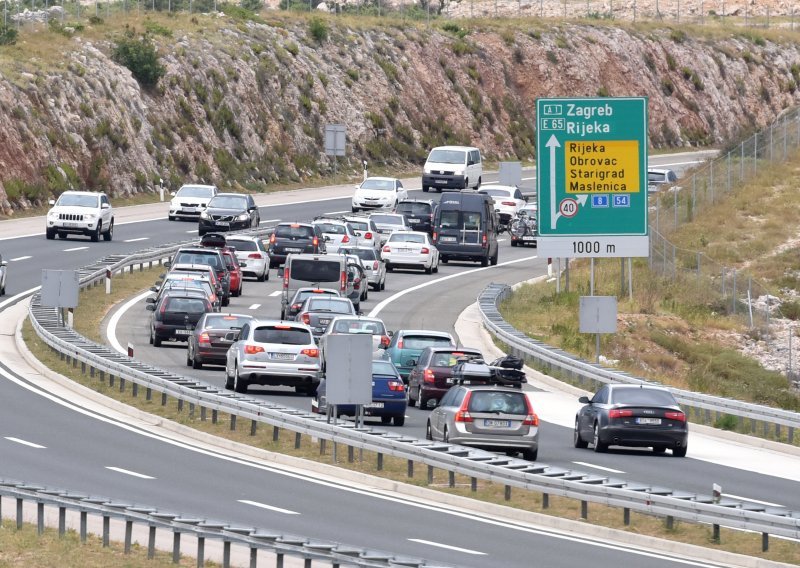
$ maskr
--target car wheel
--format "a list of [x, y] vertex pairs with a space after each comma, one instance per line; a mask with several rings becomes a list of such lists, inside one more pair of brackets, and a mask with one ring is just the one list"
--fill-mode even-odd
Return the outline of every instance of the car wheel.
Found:
[[469, 178], [465, 178], [463, 189], [468, 189], [469, 187]]
[[186, 365], [190, 367], [194, 366], [193, 365], [193, 360], [191, 356], [191, 351], [187, 347]]
[[388, 424], [392, 422], [392, 417], [390, 416], [382, 416], [380, 417], [382, 425], [383, 424]]
[[492, 266], [496, 266], [498, 262], [498, 260], [499, 252], [496, 252], [494, 256], [490, 259], [492, 260], [490, 261]]
[[447, 428], [445, 426], [443, 433], [443, 442], [448, 443], [449, 443], [449, 432]]
[[221, 304], [223, 307], [228, 306], [230, 303], [230, 298], [228, 297], [223, 297]]
[[261, 274], [256, 276], [256, 281], [261, 282], [265, 281], [268, 277], [269, 272], [267, 268], [265, 268], [264, 272]]
[[176, 219], [176, 217], [171, 215], [169, 215], [168, 218], [169, 221], [175, 221]]
[[522, 455], [523, 459], [525, 459], [529, 461], [536, 461], [538, 457], [538, 448], [534, 450], [527, 449], [529, 450], [524, 450], [522, 451]]
[[154, 334], [152, 326], [151, 326], [149, 338], [149, 342], [152, 346], [154, 342]]
[[431, 274], [433, 270], [432, 265], [431, 266], [425, 267], [424, 268], [424, 272], [427, 274]]
[[512, 247], [516, 247], [517, 245], [517, 241], [513, 240], [511, 240], [511, 245]]
[[575, 448], [583, 449], [588, 447], [588, 442], [584, 441], [581, 436], [579, 431], [579, 427], [578, 420], [576, 419], [574, 431], [573, 436], [573, 444]]
[[488, 266], [489, 262], [489, 258], [487, 257], [482, 257], [480, 261], [481, 266], [484, 267]]
[[429, 186], [423, 185], [422, 187], [422, 191], [426, 193], [429, 192]]
[[662, 454], [665, 452], [666, 448], [665, 446], [653, 446], [652, 449], [655, 454]]
[[49, 240], [53, 240], [55, 237], [56, 233], [54, 230], [46, 229], [46, 239]]
[[430, 398], [425, 397], [420, 394], [419, 403], [419, 408], [424, 410], [427, 409]]
[[416, 399], [412, 397], [411, 392], [412, 394], [412, 389], [409, 389], [408, 394], [408, 399], [407, 403], [409, 407], [415, 407], [416, 405]]
[[198, 236], [202, 237], [203, 236], [205, 235], [205, 231], [201, 229], [198, 229]]
[[229, 375], [227, 370], [227, 366], [226, 364], [225, 375], [225, 381], [224, 388], [228, 390], [234, 389], [233, 388], [234, 384], [234, 380], [232, 376]]
[[381, 281], [379, 289], [380, 290], [382, 291], [385, 290], [385, 275]]
[[96, 229], [91, 233], [90, 238], [92, 242], [98, 242], [100, 238], [102, 228], [100, 223], [98, 223], [98, 225]]
[[440, 258], [440, 262], [444, 264], [447, 264], [449, 260], [449, 258], [445, 256], [441, 256]]
[[160, 347], [162, 344], [162, 340], [153, 331], [153, 339], [152, 343], [154, 347]]
[[394, 268], [389, 264], [387, 262], [386, 267], [386, 271], [389, 272], [393, 272]]
[[439, 272], [438, 259], [436, 263], [433, 267], [432, 270], [433, 273], [437, 273]]
[[104, 234], [103, 232], [103, 237], [105, 241], [112, 241], [113, 236], [114, 224], [113, 218], [108, 229]]
[[403, 415], [397, 415], [393, 417], [393, 424], [398, 427], [403, 426], [405, 422], [405, 416]]
[[426, 434], [425, 438], [428, 440], [433, 440], [432, 435], [432, 431], [430, 421], [428, 421], [426, 427]]
[[599, 434], [599, 424], [595, 423], [594, 427], [593, 442], [594, 451], [597, 453], [602, 453], [606, 451], [608, 447], [608, 445], [601, 442]]
[[672, 449], [672, 453], [674, 457], [685, 457], [687, 452], [688, 446], [688, 441], [686, 441], [681, 447], [677, 448], [677, 447]]
[[247, 382], [241, 378], [238, 368], [238, 363], [234, 368], [233, 387], [234, 391], [238, 393], [246, 393], [248, 386]]
[[192, 368], [195, 369], [201, 369], [203, 368], [203, 364], [201, 359], [195, 354], [194, 355], [192, 359]]
[[479, 176], [478, 181], [476, 186], [474, 186], [474, 189], [478, 190], [482, 182], [482, 177], [480, 177]]

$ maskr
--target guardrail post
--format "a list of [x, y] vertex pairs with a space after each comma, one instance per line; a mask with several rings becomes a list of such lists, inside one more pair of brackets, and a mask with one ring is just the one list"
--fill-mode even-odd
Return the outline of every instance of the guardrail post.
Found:
[[119, 386], [119, 392], [121, 393], [125, 391], [125, 384], [126, 382], [124, 378], [122, 377], [120, 377]]
[[155, 554], [156, 526], [151, 525], [149, 527], [148, 541], [148, 545], [147, 558], [152, 560], [154, 558]]
[[455, 472], [453, 471], [448, 471], [448, 485], [451, 489], [455, 487]]
[[200, 410], [200, 417], [201, 421], [206, 421], [207, 417], [207, 409], [206, 407], [201, 405]]
[[166, 406], [167, 402], [167, 393], [165, 392], [163, 392], [161, 398], [161, 404], [162, 406]]
[[295, 435], [295, 439], [294, 448], [296, 449], [300, 449], [301, 445], [302, 438], [300, 437], [302, 436], [301, 432], [296, 432]]
[[80, 539], [81, 543], [86, 543], [87, 539], [87, 521], [88, 513], [85, 511], [80, 511]]
[[427, 468], [427, 484], [430, 485], [433, 483], [434, 472], [434, 468], [432, 465], [428, 465]]
[[196, 564], [198, 568], [202, 568], [204, 566], [205, 558], [204, 560], [205, 544], [205, 538], [202, 536], [198, 536], [197, 539], [197, 564]]
[[175, 564], [179, 564], [180, 560], [180, 550], [181, 532], [177, 531], [173, 533], [173, 541], [172, 562]]
[[549, 494], [547, 493], [543, 493], [542, 496], [542, 509], [545, 510], [549, 508]]
[[90, 376], [91, 377], [93, 378], [95, 375], [95, 370], [94, 366], [90, 366], [89, 370]]
[[[322, 438], [320, 440], [320, 455], [325, 455], [326, 451], [326, 440]], [[379, 453], [379, 463], [382, 464], [382, 457]]]
[[147, 387], [146, 390], [146, 401], [151, 401], [152, 397], [152, 389], [151, 387]]
[[284, 564], [284, 554], [280, 552], [276, 552], [276, 568], [283, 568]]
[[716, 524], [712, 524], [712, 541], [719, 545], [720, 542], [720, 525]]
[[126, 520], [125, 527], [124, 554], [128, 555], [131, 551], [132, 536], [133, 524], [133, 520]]
[[511, 500], [511, 487], [510, 485], [506, 485], [504, 489], [504, 498], [507, 502]]
[[794, 428], [792, 427], [788, 427], [788, 443], [793, 445], [794, 441]]
[[237, 417], [235, 414], [231, 414], [230, 417], [230, 428], [231, 432], [236, 430], [236, 425]]
[[86, 363], [82, 361], [81, 364], [81, 372], [84, 376], [86, 373]]
[[102, 544], [103, 548], [109, 547], [110, 537], [110, 517], [107, 515], [103, 515], [102, 526], [103, 526], [102, 531]]
[[762, 533], [762, 552], [767, 552], [769, 549], [769, 534], [765, 532], [766, 533]]
[[623, 522], [625, 526], [629, 526], [630, 524], [630, 508], [624, 508], [623, 511]]
[[[60, 538], [64, 537], [66, 530], [66, 507], [60, 505], [59, 510], [59, 518], [58, 533]], [[1, 514], [0, 518], [2, 518]]]
[[184, 401], [182, 398], [178, 398], [177, 405], [177, 410], [179, 413], [183, 411]]
[[189, 405], [189, 416], [190, 418], [194, 418], [195, 410], [195, 404], [190, 402]]
[[41, 536], [44, 532], [44, 502], [37, 502], [37, 534]]
[[258, 559], [257, 555], [258, 551], [258, 549], [254, 547], [251, 547], [250, 550], [250, 565], [249, 563], [250, 568], [257, 568]]
[[470, 488], [472, 492], [477, 492], [477, 478], [475, 477], [471, 477], [470, 482]]
[[218, 412], [216, 409], [212, 409], [212, 424], [217, 424], [218, 420]]
[[17, 530], [21, 530], [23, 523], [23, 499], [19, 497], [16, 500], [16, 526]]
[[138, 383], [134, 382], [132, 384], [132, 395], [134, 398], [138, 397], [138, 387], [139, 387]]
[[377, 457], [377, 471], [382, 471], [383, 469], [383, 454], [378, 452]]
[[348, 445], [348, 454], [347, 458], [349, 464], [354, 462], [354, 447], [350, 445]]
[[581, 504], [581, 518], [585, 520], [588, 518], [588, 502], [582, 499]]
[[273, 442], [278, 442], [280, 438], [280, 427], [276, 426], [273, 426], [273, 430], [272, 437]]
[[781, 435], [781, 426], [779, 423], [775, 423], [775, 437], [776, 441], [780, 441]]
[[223, 543], [223, 567], [227, 568], [230, 566], [231, 556], [231, 542], [226, 540]]
[[413, 478], [414, 474], [414, 461], [409, 459], [407, 462], [407, 475], [409, 478]]
[[665, 525], [667, 530], [673, 530], [674, 526], [674, 517], [670, 515], [668, 515], [665, 520]]

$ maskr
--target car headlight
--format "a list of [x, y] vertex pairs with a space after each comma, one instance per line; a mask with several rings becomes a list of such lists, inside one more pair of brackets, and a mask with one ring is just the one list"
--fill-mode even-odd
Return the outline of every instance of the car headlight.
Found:
[[88, 213], [90, 214], [86, 214], [85, 216], [87, 220], [92, 220], [96, 218], [98, 214], [94, 213]]
[[203, 211], [202, 213], [201, 211], [200, 217], [203, 219], [207, 219], [209, 218], [209, 214], [205, 211]]
[[431, 168], [429, 168], [425, 167], [423, 171], [425, 175], [426, 174], [430, 174], [431, 172]]
[[240, 221], [245, 221], [249, 219], [249, 214], [245, 213], [241, 214], [236, 218]]
[[56, 212], [51, 210], [52, 211], [49, 211], [47, 215], [48, 219], [53, 219], [57, 217], [57, 213]]

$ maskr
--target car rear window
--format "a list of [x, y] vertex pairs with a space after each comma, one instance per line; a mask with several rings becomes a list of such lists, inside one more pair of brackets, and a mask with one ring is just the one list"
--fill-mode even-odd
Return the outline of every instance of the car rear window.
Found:
[[318, 223], [317, 225], [323, 233], [343, 235], [347, 233], [345, 225], [334, 224], [332, 223]]
[[402, 338], [403, 348], [408, 349], [424, 349], [425, 347], [442, 346], [452, 345], [451, 341], [445, 337], [438, 337], [415, 335], [404, 335]]
[[418, 215], [429, 215], [432, 209], [431, 205], [426, 203], [413, 203], [399, 203], [396, 208], [396, 212], [405, 214]]
[[469, 406], [468, 411], [476, 413], [496, 413], [520, 415], [528, 415], [528, 409], [524, 394], [520, 392], [494, 391], [473, 391], [469, 401]]
[[409, 233], [394, 233], [389, 237], [389, 242], [404, 242], [424, 244], [425, 242], [425, 237], [424, 235]]
[[339, 261], [331, 261], [320, 259], [293, 259], [290, 264], [290, 279], [299, 280], [306, 282], [339, 282], [341, 275], [341, 265]]
[[299, 291], [296, 296], [295, 302], [302, 302], [306, 299], [313, 296], [324, 295], [334, 296], [338, 297], [338, 293], [336, 291], [324, 289], [320, 289], [316, 291], [312, 290], [307, 290]]
[[377, 254], [374, 249], [370, 248], [371, 249], [346, 249], [344, 250], [340, 249], [340, 253], [345, 254], [351, 254], [356, 256], [362, 260], [377, 260]]
[[214, 267], [216, 269], [221, 269], [221, 264], [219, 254], [215, 252], [213, 253], [203, 253], [198, 251], [196, 252], [179, 252], [176, 256], [174, 264], [203, 264]]
[[207, 312], [207, 302], [201, 299], [197, 298], [167, 297], [166, 310], [174, 313], [176, 312], [194, 314], [203, 313]]
[[245, 323], [249, 322], [252, 318], [244, 316], [228, 315], [223, 315], [210, 315], [206, 317], [204, 328], [209, 329], [224, 329], [241, 328]]
[[384, 224], [403, 225], [404, 223], [404, 217], [395, 215], [391, 215], [374, 214], [370, 217], [376, 223]]
[[311, 227], [298, 225], [280, 225], [276, 227], [275, 232], [276, 237], [287, 238], [313, 238], [314, 232]]
[[313, 343], [313, 339], [309, 330], [289, 326], [277, 325], [263, 326], [255, 328], [253, 335], [254, 341], [262, 343], [282, 344], [293, 345], [303, 345]]
[[351, 229], [359, 231], [369, 231], [369, 226], [367, 222], [348, 221], [347, 223], [350, 227]]
[[609, 404], [643, 405], [675, 406], [677, 403], [671, 393], [667, 391], [634, 387], [635, 388], [613, 389]]
[[336, 322], [333, 332], [338, 333], [348, 333], [352, 334], [361, 333], [366, 333], [374, 335], [381, 335], [385, 334], [385, 327], [381, 322], [360, 320], [356, 319], [340, 320]]
[[339, 299], [322, 297], [308, 298], [306, 309], [308, 311], [328, 311], [338, 313], [352, 313], [351, 303], [345, 299]]
[[238, 240], [228, 239], [227, 244], [232, 247], [239, 251], [253, 251], [258, 250], [256, 242], [247, 240]]
[[393, 364], [388, 361], [382, 361], [376, 360], [372, 362], [372, 370], [373, 374], [390, 375], [397, 375], [396, 369]]
[[498, 189], [489, 189], [483, 190], [483, 189], [478, 193], [489, 195], [495, 197], [502, 197], [506, 198], [513, 197], [512, 192], [508, 190]]
[[458, 351], [452, 352], [438, 352], [434, 353], [431, 359], [430, 366], [437, 367], [453, 367], [458, 363], [460, 359], [466, 356], [478, 355], [478, 353]]

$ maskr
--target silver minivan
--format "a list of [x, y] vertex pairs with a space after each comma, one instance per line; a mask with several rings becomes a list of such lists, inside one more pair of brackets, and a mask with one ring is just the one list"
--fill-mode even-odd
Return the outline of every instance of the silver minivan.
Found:
[[289, 301], [300, 287], [330, 288], [338, 292], [340, 296], [347, 297], [352, 290], [353, 282], [348, 280], [346, 256], [342, 255], [310, 254], [298, 254], [292, 253], [287, 256], [282, 276], [281, 319], [286, 319], [289, 309]]
[[482, 160], [480, 150], [474, 147], [456, 146], [443, 146], [432, 149], [423, 168], [422, 185], [423, 192], [427, 192], [432, 188], [439, 191], [446, 189], [464, 189], [471, 187], [478, 189], [482, 180]]

